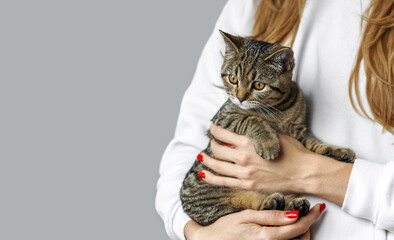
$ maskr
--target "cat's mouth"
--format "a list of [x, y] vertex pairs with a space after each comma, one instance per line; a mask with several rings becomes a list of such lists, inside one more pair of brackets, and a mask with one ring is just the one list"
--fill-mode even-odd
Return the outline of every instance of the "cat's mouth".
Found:
[[240, 102], [237, 98], [231, 98], [229, 99], [233, 102], [232, 103], [236, 105], [242, 109], [247, 110], [252, 109], [256, 107], [255, 105], [247, 101]]

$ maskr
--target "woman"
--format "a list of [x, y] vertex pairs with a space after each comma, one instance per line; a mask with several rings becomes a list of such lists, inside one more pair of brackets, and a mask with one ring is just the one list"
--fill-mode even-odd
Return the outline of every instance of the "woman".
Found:
[[[394, 239], [394, 154], [393, 119], [394, 4], [391, 0], [353, 1], [329, 0], [288, 1], [230, 0], [226, 5], [202, 54], [192, 83], [183, 99], [175, 137], [168, 146], [162, 160], [156, 202], [157, 210], [164, 220], [167, 232], [172, 239], [212, 239], [289, 239], [301, 235], [302, 239]], [[225, 49], [218, 28], [233, 35], [252, 36], [260, 40], [275, 42], [292, 47], [295, 54], [295, 67], [293, 80], [298, 82], [308, 102], [309, 126], [313, 134], [324, 142], [353, 149], [357, 156], [354, 166], [322, 156], [310, 153], [298, 141], [286, 136], [280, 136], [282, 151], [278, 160], [268, 162], [258, 157], [248, 140], [211, 124], [210, 119], [226, 99], [222, 90], [213, 87], [221, 84], [220, 71], [222, 60], [220, 52]], [[212, 146], [216, 160], [203, 155], [203, 164], [229, 177], [215, 177], [206, 171], [204, 181], [214, 184], [247, 188], [309, 194], [308, 198], [314, 206], [306, 217], [295, 220], [286, 218], [285, 213], [272, 211], [245, 211], [228, 215], [207, 227], [199, 226], [184, 213], [179, 198], [179, 191], [184, 177], [199, 152], [206, 147], [208, 140], [204, 133], [210, 128], [215, 137], [234, 146], [231, 147]], [[324, 205], [316, 204], [325, 201], [328, 208], [317, 221]], [[235, 174], [246, 169], [251, 173], [246, 177]], [[216, 159], [233, 161], [236, 165], [230, 165]], [[268, 228], [260, 225], [275, 225], [280, 227]], [[362, 20], [362, 14], [368, 16], [367, 21]], [[370, 116], [372, 120], [362, 116]], [[314, 222], [309, 232], [309, 226]]]

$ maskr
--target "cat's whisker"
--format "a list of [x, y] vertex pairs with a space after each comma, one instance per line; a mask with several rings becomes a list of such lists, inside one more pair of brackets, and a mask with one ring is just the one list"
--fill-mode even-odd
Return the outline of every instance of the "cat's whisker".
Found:
[[220, 51], [220, 53], [223, 59], [225, 58], [225, 53], [224, 55], [222, 51]]
[[219, 98], [223, 98], [227, 99], [229, 97], [227, 95], [223, 94], [214, 94], [214, 96]]
[[277, 116], [276, 116], [274, 112], [273, 112], [267, 108], [265, 109], [269, 112], [270, 112], [271, 115], [278, 123], [282, 124], [282, 123], [281, 119]]
[[[271, 113], [275, 115], [275, 116], [279, 118], [279, 116], [276, 116], [275, 113], [279, 113], [283, 115], [285, 115], [284, 113], [273, 106], [269, 104], [265, 103], [264, 105], [262, 102], [261, 106], [262, 104], [264, 108], [269, 109]], [[275, 110], [276, 112], [273, 111]]]
[[[259, 110], [259, 112], [263, 111], [269, 115], [272, 117], [270, 118], [274, 118], [272, 119], [280, 124], [283, 122], [271, 111], [268, 108], [264, 107], [258, 107], [260, 108], [255, 108]], [[263, 115], [265, 115], [264, 112]]]
[[229, 98], [228, 94], [226, 92], [220, 91], [212, 91], [207, 93], [209, 94], [207, 95], [211, 95], [213, 96], [223, 98], [227, 98], [225, 99]]
[[214, 87], [224, 90], [226, 90], [226, 88], [225, 87], [221, 85], [213, 84]]
[[280, 120], [275, 117], [276, 116], [272, 114], [267, 108], [263, 108], [264, 111], [268, 113], [269, 117], [270, 115], [272, 119], [273, 117], [273, 120], [279, 123], [281, 123]]
[[280, 120], [280, 116], [279, 118], [276, 114], [275, 116], [275, 112], [274, 112], [268, 108], [265, 109], [270, 112], [275, 119], [280, 123], [282, 123], [281, 118]]
[[268, 108], [263, 108], [263, 109], [267, 114], [268, 112], [268, 116], [269, 114], [274, 120], [275, 121], [279, 123], [281, 123], [281, 122], [273, 113], [268, 110]]
[[259, 105], [263, 105], [264, 108], [268, 108], [272, 111], [276, 111], [276, 112], [281, 114], [284, 115], [284, 113], [275, 107], [267, 103], [263, 103], [259, 102]]
[[283, 114], [284, 116], [284, 113], [275, 107], [271, 105], [266, 103], [265, 105], [270, 108], [277, 111], [279, 113]]
[[265, 109], [256, 108], [257, 111], [261, 113], [262, 113], [262, 114], [267, 121], [269, 122], [269, 121], [264, 110]]

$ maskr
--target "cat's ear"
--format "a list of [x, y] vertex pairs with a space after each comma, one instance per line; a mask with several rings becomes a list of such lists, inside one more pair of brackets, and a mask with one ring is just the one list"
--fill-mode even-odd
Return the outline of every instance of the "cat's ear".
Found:
[[290, 48], [284, 47], [277, 50], [276, 50], [265, 58], [264, 60], [266, 61], [270, 61], [272, 62], [280, 65], [283, 66], [283, 67], [285, 71], [289, 71], [293, 69], [294, 67], [294, 56], [293, 52]]
[[236, 36], [234, 36], [228, 33], [219, 30], [224, 39], [226, 47], [225, 54], [239, 53], [241, 48], [244, 44], [244, 38]]

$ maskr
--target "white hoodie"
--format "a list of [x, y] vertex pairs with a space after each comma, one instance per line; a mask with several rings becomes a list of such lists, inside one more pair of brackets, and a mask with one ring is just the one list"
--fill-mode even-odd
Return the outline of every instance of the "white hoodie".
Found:
[[[369, 0], [350, 1], [336, 0], [307, 0], [293, 48], [296, 65], [293, 78], [300, 86], [307, 100], [308, 105], [310, 129], [315, 136], [324, 142], [353, 149], [357, 156], [351, 175], [343, 207], [338, 206], [313, 196], [307, 196], [312, 205], [319, 202], [326, 202], [327, 210], [312, 227], [312, 238], [317, 240], [382, 239], [394, 240], [394, 144], [394, 136], [387, 131], [383, 133], [380, 125], [358, 115], [351, 106], [348, 94], [348, 80], [355, 61], [361, 37], [361, 16], [369, 4]], [[179, 193], [185, 175], [195, 160], [197, 154], [207, 147], [208, 139], [204, 134], [211, 125], [210, 120], [227, 98], [225, 93], [213, 85], [222, 83], [220, 71], [223, 60], [220, 53], [224, 51], [224, 43], [218, 29], [234, 35], [251, 36], [256, 10], [261, 1], [257, 0], [229, 0], [225, 6], [207, 43], [200, 58], [194, 78], [183, 99], [174, 138], [168, 146], [163, 156], [160, 168], [160, 178], [157, 185], [156, 208], [164, 222], [166, 230], [171, 239], [184, 239], [183, 228], [190, 219], [182, 209]], [[360, 88], [365, 90], [365, 76], [362, 68], [360, 83]], [[361, 96], [365, 103], [366, 97], [362, 89]]]

